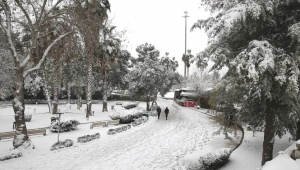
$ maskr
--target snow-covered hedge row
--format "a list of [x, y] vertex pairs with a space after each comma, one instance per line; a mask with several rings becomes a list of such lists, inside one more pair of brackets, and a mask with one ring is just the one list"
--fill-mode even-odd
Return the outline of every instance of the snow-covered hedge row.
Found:
[[73, 140], [69, 139], [67, 139], [64, 141], [57, 142], [51, 146], [50, 150], [53, 151], [51, 150], [56, 150], [67, 147], [73, 146], [73, 142], [74, 144]]
[[173, 167], [173, 170], [215, 170], [220, 168], [228, 162], [231, 153], [231, 149], [229, 148], [223, 148], [209, 153], [199, 158], [198, 163], [189, 164], [188, 166], [182, 165], [184, 166], [178, 166], [178, 165]]
[[25, 122], [30, 122], [32, 118], [32, 115], [25, 115], [24, 119], [25, 117]]
[[113, 120], [120, 119], [120, 123], [123, 124], [130, 123], [134, 121], [135, 119], [139, 118], [143, 115], [144, 111], [144, 109], [140, 107], [137, 107], [137, 108], [126, 110], [128, 109], [122, 109], [114, 111], [116, 112], [111, 112], [109, 115], [109, 117]]
[[[64, 132], [68, 131], [75, 130], [80, 123], [79, 121], [75, 120], [71, 120], [67, 121], [61, 121], [60, 124], [60, 132]], [[51, 124], [50, 129], [53, 132], [58, 132], [58, 122], [55, 122]]]
[[139, 125], [147, 121], [149, 119], [147, 117], [143, 116], [139, 118], [134, 120], [135, 121], [130, 124], [134, 127]]
[[17, 149], [14, 149], [12, 150], [7, 153], [1, 153], [0, 156], [0, 161], [9, 160], [9, 159], [21, 157], [23, 155], [21, 151]]
[[77, 142], [81, 143], [85, 143], [93, 140], [96, 139], [100, 138], [100, 133], [96, 133], [92, 135], [87, 135], [80, 137], [77, 138]]
[[131, 125], [124, 126], [117, 128], [113, 129], [109, 129], [107, 133], [109, 135], [113, 135], [117, 133], [119, 133], [125, 131], [126, 131], [126, 130], [131, 128], [131, 126], [135, 126], [134, 127], [139, 125], [147, 121], [148, 119], [147, 117], [143, 116], [139, 118], [134, 120], [135, 121], [131, 123]]
[[131, 125], [126, 125], [128, 126], [124, 126], [117, 128], [113, 129], [109, 129], [107, 133], [109, 135], [113, 135], [117, 133], [119, 133], [125, 131], [126, 131], [126, 130], [131, 128]]
[[208, 170], [217, 169], [221, 167], [227, 163], [229, 159], [231, 153], [231, 149], [229, 148], [223, 148], [209, 153], [205, 155], [200, 157], [199, 162], [201, 166], [201, 170]]

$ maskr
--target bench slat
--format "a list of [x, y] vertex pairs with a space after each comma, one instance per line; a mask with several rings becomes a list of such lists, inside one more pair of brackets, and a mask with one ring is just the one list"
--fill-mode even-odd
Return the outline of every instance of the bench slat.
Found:
[[108, 125], [119, 125], [120, 119], [116, 119], [118, 120], [110, 120], [108, 123]]
[[[46, 134], [46, 129], [28, 129], [27, 132], [29, 136], [37, 135], [42, 134], [45, 136]], [[15, 135], [15, 131], [10, 131], [12, 132], [4, 132], [0, 133], [0, 140], [2, 139], [6, 139], [13, 138]]]

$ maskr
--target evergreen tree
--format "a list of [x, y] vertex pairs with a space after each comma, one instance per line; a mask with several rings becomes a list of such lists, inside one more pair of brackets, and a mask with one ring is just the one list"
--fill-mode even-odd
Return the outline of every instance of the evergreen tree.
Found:
[[300, 22], [300, 14], [298, 10], [300, 6], [300, 2], [296, 0], [281, 1], [277, 0], [242, 0], [236, 1], [228, 0], [216, 1], [202, 0], [203, 5], [207, 6], [207, 9], [217, 14], [205, 20], [200, 20], [194, 24], [193, 28], [204, 28], [209, 36], [209, 46], [198, 57], [209, 57], [215, 64], [212, 69], [221, 69], [224, 65], [229, 68], [222, 85], [223, 89], [227, 89], [223, 99], [228, 101], [228, 104], [240, 103], [242, 106], [242, 117], [256, 117], [258, 121], [265, 120], [265, 126], [262, 159], [262, 166], [267, 161], [272, 160], [273, 154], [274, 137], [276, 134], [280, 136], [288, 130], [292, 133], [295, 129], [295, 123], [299, 120], [298, 101], [299, 83], [298, 79], [299, 75], [299, 60], [297, 56], [298, 48], [297, 42], [292, 39], [292, 33], [298, 35], [296, 24]]

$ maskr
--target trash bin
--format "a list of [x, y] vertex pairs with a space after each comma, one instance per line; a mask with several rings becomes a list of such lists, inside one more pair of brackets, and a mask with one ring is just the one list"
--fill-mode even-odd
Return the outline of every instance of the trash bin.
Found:
[[149, 114], [142, 114], [142, 115], [147, 117], [147, 120], [149, 120]]
[[51, 123], [55, 122], [56, 121], [56, 117], [51, 117]]

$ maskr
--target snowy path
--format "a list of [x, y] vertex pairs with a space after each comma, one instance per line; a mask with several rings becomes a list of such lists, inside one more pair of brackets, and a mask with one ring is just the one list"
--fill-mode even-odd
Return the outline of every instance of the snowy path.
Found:
[[197, 148], [205, 146], [211, 137], [212, 132], [217, 128], [212, 121], [207, 116], [195, 111], [181, 107], [176, 104], [169, 101], [159, 100], [158, 103], [161, 107], [163, 111], [166, 106], [170, 109], [169, 118], [165, 121], [165, 115], [161, 113], [161, 119], [159, 120], [155, 117], [151, 117], [151, 121], [145, 124], [113, 136], [102, 135], [100, 139], [84, 144], [76, 144], [75, 147], [64, 149], [60, 151], [55, 151], [33, 156], [26, 160], [26, 164], [20, 163], [15, 158], [15, 162], [6, 167], [10, 169], [78, 169], [124, 170], [131, 169], [129, 170], [169, 169], [177, 163], [179, 159], [192, 152]]

